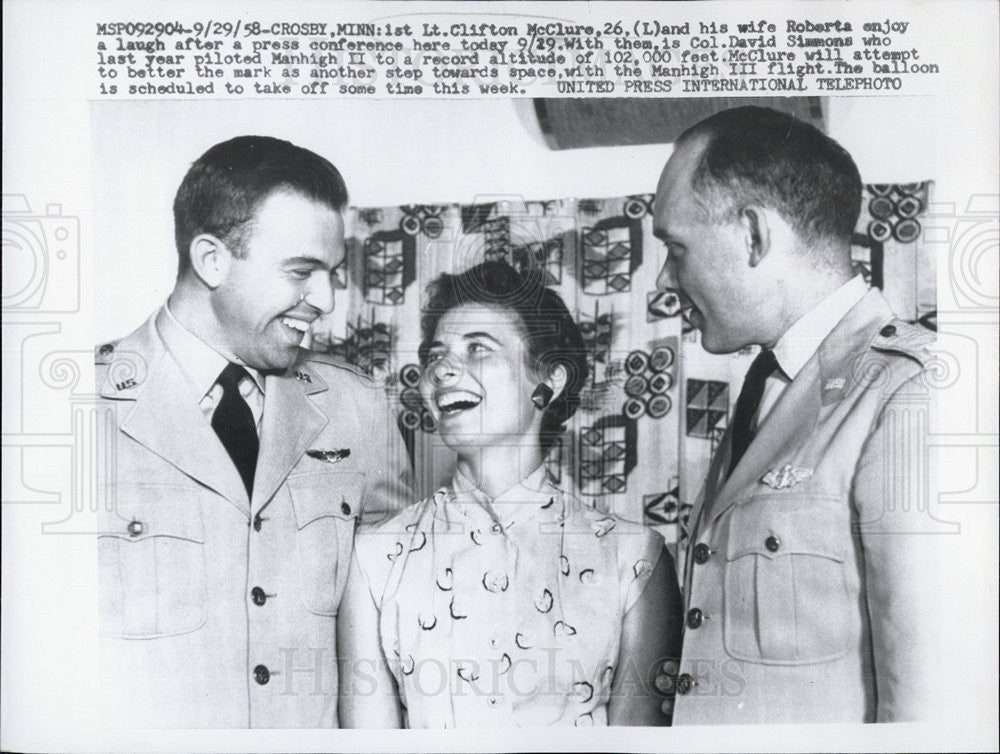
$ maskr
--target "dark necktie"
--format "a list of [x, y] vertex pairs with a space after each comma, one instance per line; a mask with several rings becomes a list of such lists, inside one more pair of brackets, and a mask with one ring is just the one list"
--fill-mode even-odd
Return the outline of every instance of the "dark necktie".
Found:
[[731, 457], [729, 469], [730, 475], [735, 468], [751, 443], [755, 434], [752, 430], [752, 422], [761, 401], [767, 377], [778, 367], [777, 361], [772, 351], [765, 349], [760, 352], [751, 365], [745, 378], [736, 406], [733, 419], [733, 429], [731, 437]]
[[250, 378], [248, 372], [240, 365], [229, 363], [221, 373], [217, 381], [223, 387], [223, 394], [212, 416], [211, 425], [231, 458], [239, 473], [247, 490], [248, 496], [252, 496], [252, 492], [259, 447], [259, 442], [255, 423], [252, 412], [239, 391], [239, 384], [244, 377]]

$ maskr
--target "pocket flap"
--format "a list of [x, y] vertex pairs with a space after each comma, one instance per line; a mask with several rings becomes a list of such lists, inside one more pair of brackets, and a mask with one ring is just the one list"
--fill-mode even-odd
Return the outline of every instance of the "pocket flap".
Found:
[[726, 557], [730, 561], [748, 554], [756, 554], [772, 559], [792, 554], [810, 554], [843, 562], [846, 543], [851, 534], [848, 502], [842, 499], [820, 496], [792, 496], [783, 494], [759, 496], [737, 503], [732, 511]]
[[158, 536], [172, 537], [204, 544], [204, 527], [201, 508], [198, 499], [202, 491], [178, 485], [119, 484], [114, 489], [115, 515], [109, 519], [112, 523], [99, 533], [103, 536], [111, 536], [137, 541]]
[[297, 527], [301, 529], [310, 523], [324, 517], [333, 517], [346, 520], [358, 518], [364, 486], [364, 474], [360, 472], [317, 472], [287, 478], [287, 482], [292, 500]]

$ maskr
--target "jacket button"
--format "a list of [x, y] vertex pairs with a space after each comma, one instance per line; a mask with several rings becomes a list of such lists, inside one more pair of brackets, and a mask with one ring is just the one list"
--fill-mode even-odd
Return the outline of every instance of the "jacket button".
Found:
[[251, 598], [254, 604], [258, 606], [264, 605], [267, 599], [267, 596], [262, 588], [256, 585], [251, 591]]
[[683, 673], [676, 679], [676, 690], [678, 694], [685, 695], [690, 692], [694, 681], [693, 677], [687, 673]]
[[267, 667], [261, 664], [256, 666], [253, 671], [254, 679], [259, 685], [266, 685], [270, 679], [270, 673]]
[[771, 552], [777, 552], [780, 547], [780, 541], [777, 537], [772, 535], [767, 538], [764, 543], [766, 548]]
[[345, 500], [341, 505], [341, 509], [344, 515], [351, 515], [351, 507]]
[[114, 351], [114, 345], [110, 344], [105, 344], [100, 347], [99, 352], [101, 356], [106, 356], [110, 354]]
[[881, 328], [880, 335], [883, 337], [890, 337], [896, 334], [897, 329], [896, 329], [895, 325], [889, 324]]
[[711, 549], [706, 543], [698, 543], [694, 549], [694, 559], [697, 564], [704, 564], [711, 558]]
[[502, 531], [502, 526], [498, 523], [494, 523], [491, 527], [491, 532], [495, 535], [499, 535]]
[[692, 629], [697, 629], [702, 625], [704, 618], [702, 610], [698, 608], [691, 608], [687, 615], [687, 626]]
[[260, 514], [254, 515], [253, 523], [253, 527], [255, 531], [260, 532], [262, 525], [262, 520]]
[[139, 521], [134, 520], [127, 525], [128, 532], [131, 536], [135, 537], [140, 536], [144, 532], [144, 528], [143, 524]]

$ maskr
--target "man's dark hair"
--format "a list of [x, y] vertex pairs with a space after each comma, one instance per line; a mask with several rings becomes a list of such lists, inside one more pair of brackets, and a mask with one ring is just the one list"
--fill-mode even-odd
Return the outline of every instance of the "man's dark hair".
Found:
[[805, 242], [814, 243], [825, 241], [848, 242], [858, 219], [861, 205], [861, 179], [856, 165], [848, 152], [818, 129], [787, 114], [766, 108], [746, 106], [720, 112], [696, 124], [679, 137], [678, 144], [700, 135], [707, 137], [708, 141], [692, 177], [692, 188], [711, 217], [732, 220], [732, 215], [748, 204], [758, 204], [773, 208], [787, 220]]
[[439, 321], [446, 312], [461, 305], [470, 304], [510, 311], [518, 314], [524, 329], [526, 350], [530, 365], [537, 375], [548, 376], [556, 366], [563, 366], [567, 374], [567, 381], [562, 393], [545, 408], [541, 428], [542, 451], [547, 451], [563, 431], [565, 422], [574, 414], [580, 403], [580, 394], [587, 377], [586, 345], [577, 325], [562, 299], [554, 290], [544, 286], [543, 270], [531, 270], [523, 274], [504, 262], [488, 261], [477, 265], [457, 275], [444, 273], [429, 284], [421, 322], [422, 342], [419, 349], [420, 364], [426, 365], [430, 345], [434, 338]]
[[175, 240], [179, 256], [179, 275], [190, 268], [190, 243], [198, 234], [207, 233], [220, 237], [239, 257], [245, 253], [244, 243], [248, 224], [263, 201], [277, 189], [291, 190], [340, 212], [347, 203], [347, 190], [341, 174], [328, 160], [308, 150], [279, 139], [263, 136], [240, 136], [211, 147], [190, 168], [178, 189], [174, 202]]

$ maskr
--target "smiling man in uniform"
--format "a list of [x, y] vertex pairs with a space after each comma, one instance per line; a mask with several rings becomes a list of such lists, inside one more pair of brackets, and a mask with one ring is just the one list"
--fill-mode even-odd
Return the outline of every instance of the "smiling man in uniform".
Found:
[[851, 270], [851, 236], [860, 213], [861, 183], [857, 167], [845, 149], [815, 128], [774, 110], [747, 106], [713, 115], [682, 134], [661, 176], [654, 205], [654, 230], [669, 252], [658, 287], [678, 290], [706, 351], [725, 354], [760, 345], [690, 520], [690, 542], [684, 567], [686, 626], [681, 664], [662, 683], [665, 691], [676, 690], [674, 724], [865, 722], [922, 719], [934, 714], [934, 652], [928, 642], [935, 632], [933, 535], [936, 528], [925, 483], [932, 335], [897, 319], [881, 294]]
[[113, 718], [135, 727], [332, 727], [337, 725], [336, 616], [350, 561], [356, 524], [380, 520], [411, 502], [409, 464], [384, 393], [350, 365], [300, 347], [313, 321], [333, 309], [333, 276], [345, 257], [343, 212], [348, 192], [334, 165], [310, 151], [270, 137], [246, 136], [215, 145], [192, 165], [173, 203], [179, 271], [170, 299], [131, 335], [97, 349], [97, 384], [111, 434], [101, 439], [100, 482], [104, 503], [98, 540], [101, 638], [104, 687]]

